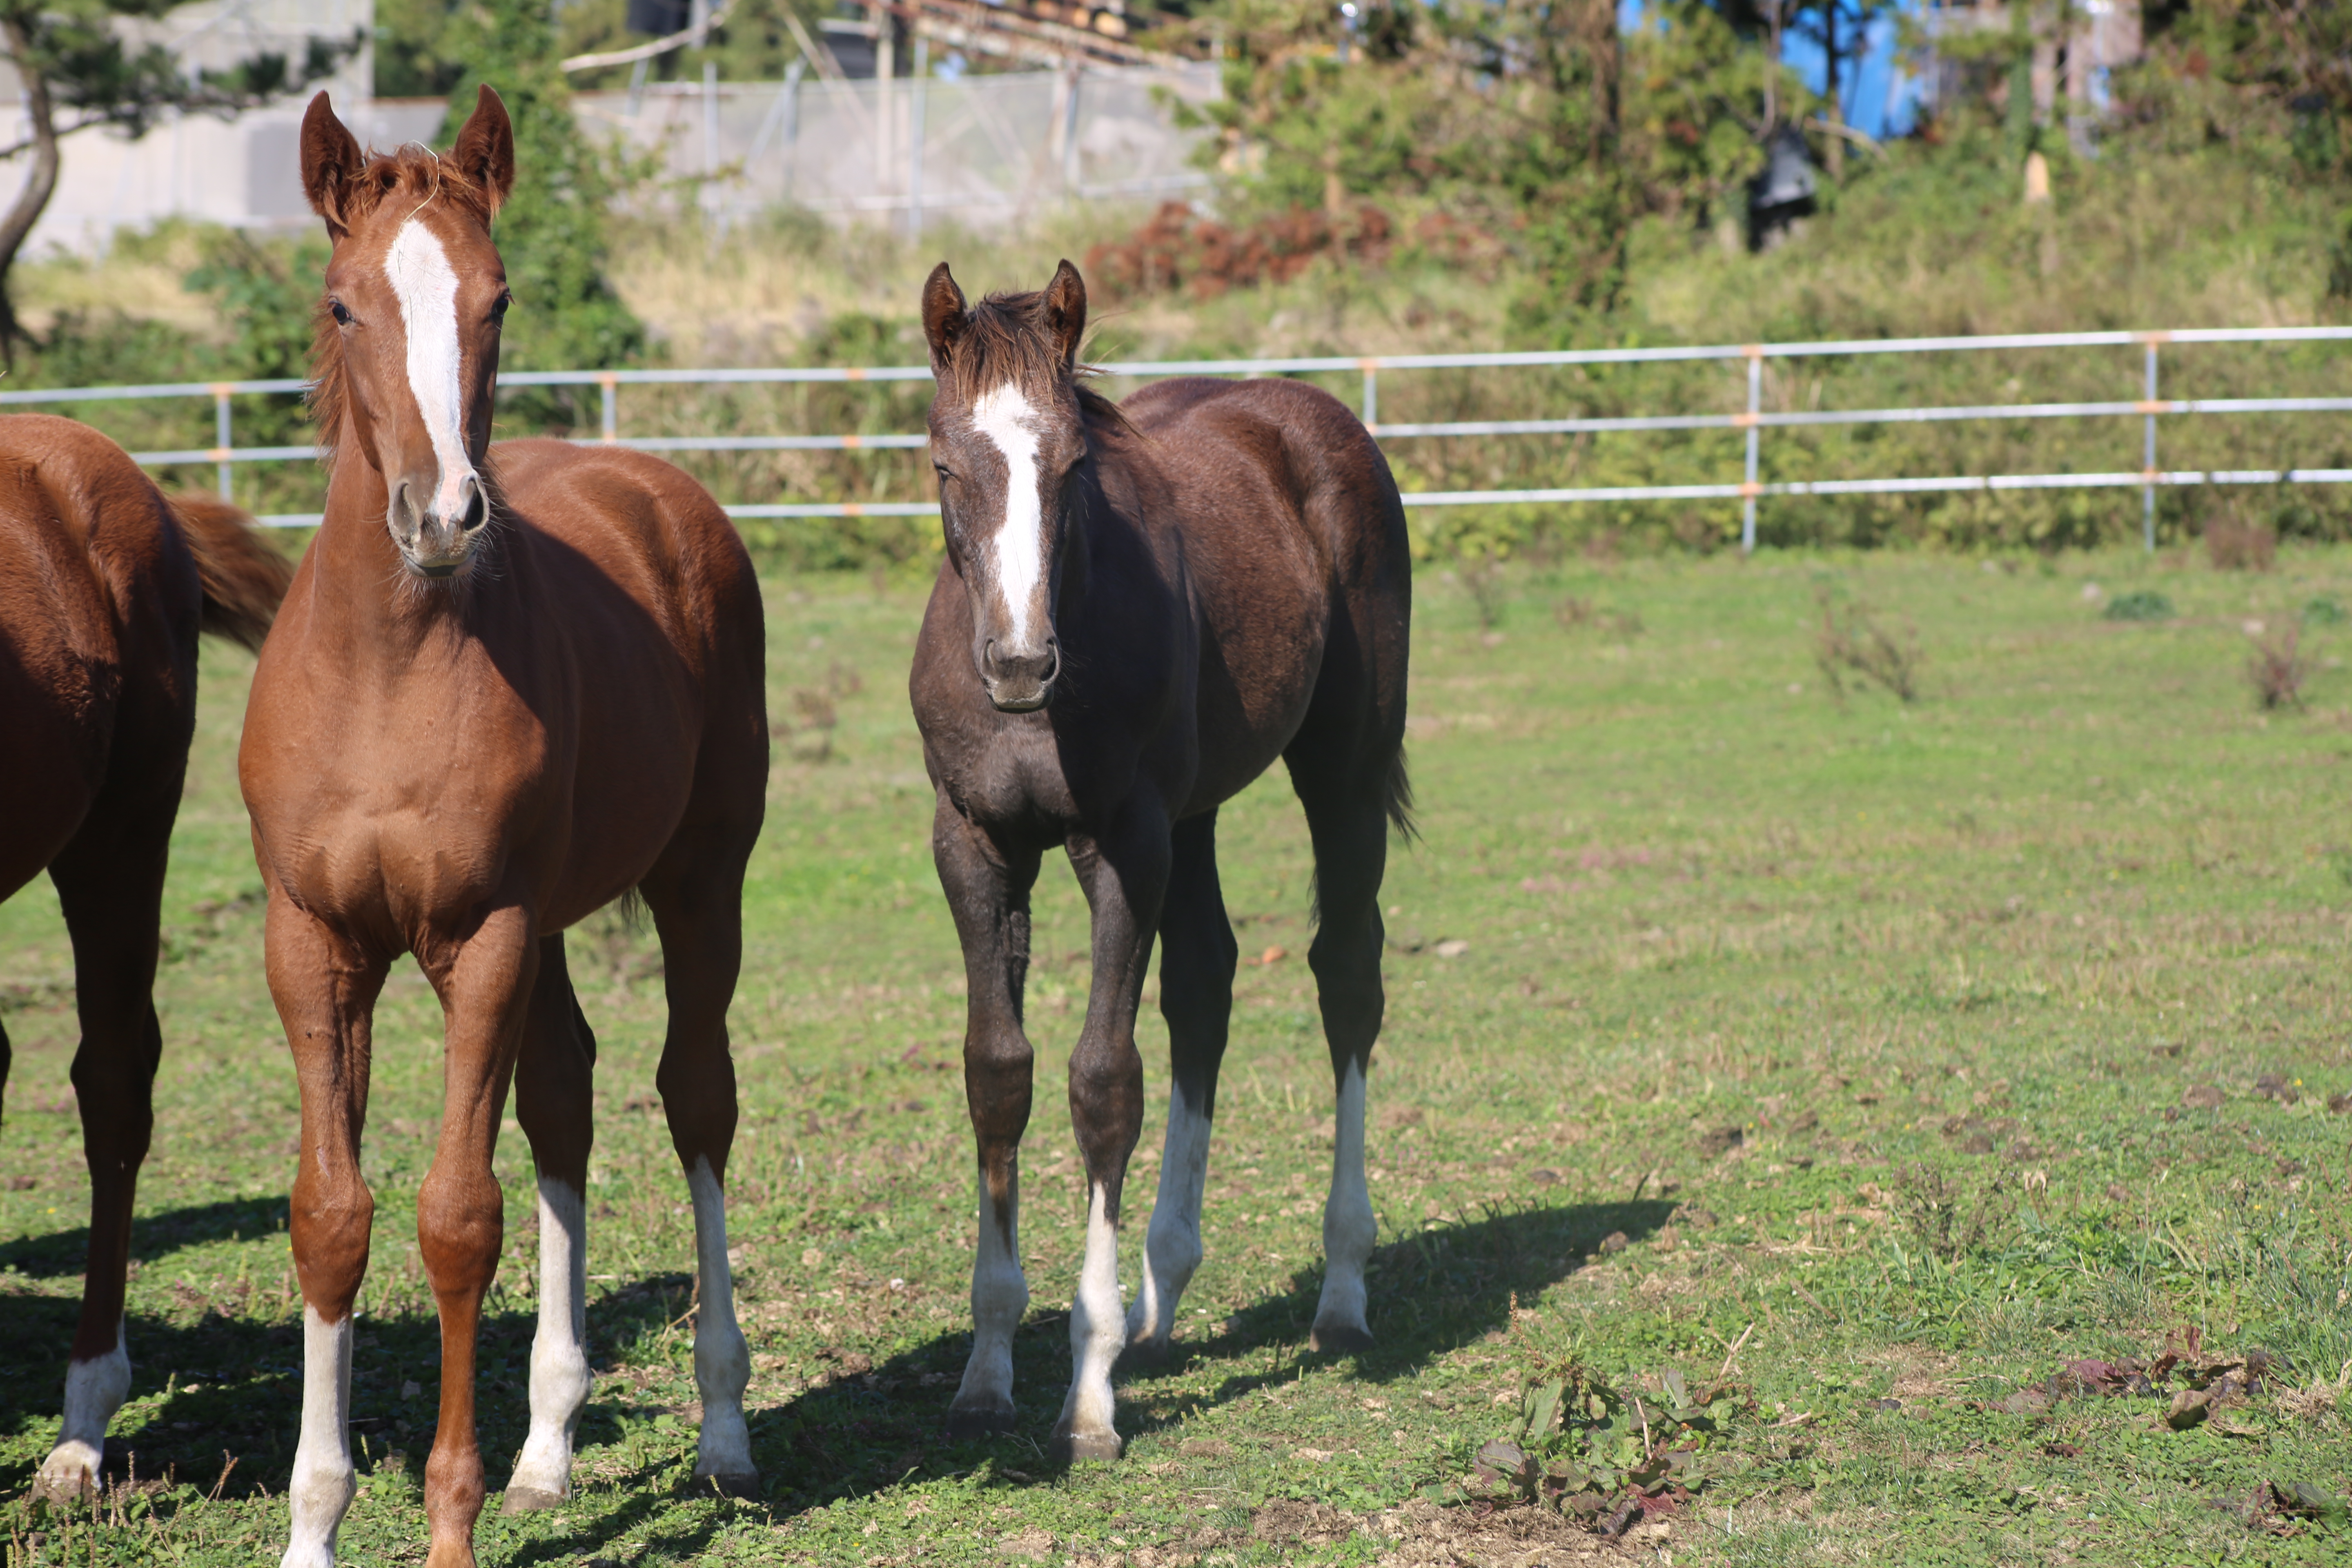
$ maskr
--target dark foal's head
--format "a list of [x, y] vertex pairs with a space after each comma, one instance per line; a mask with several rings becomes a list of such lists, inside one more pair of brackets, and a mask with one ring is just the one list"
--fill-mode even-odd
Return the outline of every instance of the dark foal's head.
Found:
[[388, 154], [364, 153], [320, 92], [310, 103], [301, 129], [301, 173], [305, 192], [332, 240], [316, 352], [316, 406], [329, 443], [337, 440], [347, 410], [363, 458], [383, 475], [388, 494], [386, 527], [408, 568], [428, 578], [451, 577], [470, 560], [490, 518], [492, 498], [481, 469], [488, 437], [501, 324], [510, 298], [488, 226], [514, 181], [514, 140], [500, 99], [485, 84], [474, 110], [446, 155], [412, 143]]
[[1035, 710], [1049, 702], [1062, 663], [1054, 618], [1069, 527], [1073, 479], [1088, 452], [1085, 415], [1100, 400], [1081, 387], [1077, 354], [1087, 312], [1084, 285], [1076, 270], [1065, 259], [1044, 291], [992, 295], [971, 309], [945, 263], [935, 268], [925, 287], [921, 310], [939, 388], [928, 418], [950, 559], [971, 597], [976, 668], [994, 707], [1012, 713]]

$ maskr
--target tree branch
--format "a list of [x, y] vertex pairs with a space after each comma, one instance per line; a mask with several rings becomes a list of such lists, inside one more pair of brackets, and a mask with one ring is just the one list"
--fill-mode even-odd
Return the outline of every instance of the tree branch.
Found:
[[[40, 70], [28, 67], [35, 56], [23, 20], [15, 12], [0, 11], [0, 41], [5, 41], [6, 57], [17, 64], [26, 109], [32, 124], [33, 164], [21, 193], [0, 223], [0, 279], [4, 279], [54, 192], [59, 171], [58, 139], [48, 83]], [[13, 364], [14, 347], [24, 334], [4, 287], [0, 289], [0, 359]]]

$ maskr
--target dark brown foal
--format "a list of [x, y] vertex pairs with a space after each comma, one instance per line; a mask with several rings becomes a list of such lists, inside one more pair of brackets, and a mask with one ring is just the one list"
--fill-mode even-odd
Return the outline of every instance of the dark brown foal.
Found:
[[[89, 1249], [80, 1321], [70, 1354], [60, 1438], [36, 1475], [37, 1495], [75, 1498], [96, 1484], [108, 1423], [129, 1392], [131, 1368], [121, 1326], [135, 1184], [152, 1134], [151, 1089], [163, 1045], [152, 996], [168, 843], [180, 801], [195, 710], [196, 640], [200, 627], [258, 647], [291, 574], [285, 561], [249, 533], [242, 513], [202, 497], [166, 498], [117, 445], [86, 426], [46, 415], [0, 416], [0, 900], [46, 868], [55, 885], [73, 947], [81, 1039], [71, 1066], [91, 1184]], [[11, 1052], [0, 1028], [0, 1084], [5, 1084]]]
[[654, 458], [545, 440], [488, 444], [500, 324], [509, 300], [489, 225], [515, 174], [512, 132], [488, 88], [450, 151], [364, 154], [320, 94], [303, 121], [302, 181], [333, 242], [321, 311], [315, 407], [334, 454], [325, 516], [256, 675], [239, 765], [268, 903], [268, 978], [300, 1079], [303, 1130], [290, 1235], [305, 1302], [306, 1380], [287, 1568], [328, 1568], [354, 1485], [348, 1438], [352, 1308], [367, 1261], [373, 1201], [360, 1172], [375, 997], [394, 958], [411, 952], [441, 1000], [446, 1020], [445, 1117], [418, 1204], [419, 1247], [442, 1321], [440, 1415], [424, 1479], [432, 1568], [468, 1564], [487, 1480], [475, 1434], [477, 1323], [504, 1231], [492, 1157], [510, 1078], [537, 1168], [541, 1278], [529, 1437], [505, 1491], [508, 1509], [551, 1507], [568, 1494], [573, 1429], [586, 1399], [584, 1189], [594, 1043], [565, 973], [562, 931], [635, 888], [651, 912], [663, 946], [669, 1017], [657, 1082], [693, 1202], [700, 1290], [694, 1359], [704, 1407], [697, 1474], [740, 1496], [758, 1487], [741, 1405], [749, 1357], [731, 1307], [722, 1190], [737, 1105], [725, 1019], [740, 962], [740, 882], [762, 820], [768, 761], [761, 606], [749, 558], [727, 517], [694, 480]]
[[[1092, 908], [1093, 990], [1070, 1068], [1069, 1099], [1090, 1193], [1087, 1252], [1070, 1321], [1075, 1375], [1052, 1438], [1060, 1458], [1114, 1458], [1120, 1452], [1109, 1373], [1123, 1348], [1165, 1349], [1181, 1294], [1201, 1258], [1200, 1210], [1237, 951], [1218, 886], [1213, 829], [1218, 807], [1282, 757], [1307, 813], [1315, 853], [1319, 926], [1310, 952], [1338, 1090], [1337, 1143], [1324, 1227], [1327, 1271], [1313, 1332], [1326, 1350], [1369, 1345], [1363, 1268], [1377, 1235], [1362, 1170], [1365, 1073], [1382, 1016], [1379, 895], [1391, 826], [1405, 826], [1409, 802], [1402, 756], [1411, 581], [1402, 510], [1386, 462], [1359, 420], [1320, 390], [1288, 381], [1157, 383], [1114, 407], [1085, 388], [1077, 361], [1087, 307], [1080, 277], [1066, 261], [1042, 293], [992, 296], [971, 309], [942, 263], [927, 283], [922, 310], [940, 389], [929, 416], [948, 549], [919, 637], [910, 689], [936, 793], [934, 856], [963, 948], [970, 994], [965, 1059], [981, 1183], [973, 1351], [950, 1419], [962, 1432], [1003, 1428], [1013, 1418], [1011, 1340], [1028, 1297], [1019, 1261], [1017, 1150], [1031, 1110], [1032, 1050], [1022, 1026], [1031, 890], [1045, 849], [1064, 846]], [[1160, 1183], [1135, 1307], [1123, 1314], [1116, 1240], [1126, 1171], [1145, 1109], [1134, 1020], [1155, 936], [1164, 942], [1160, 1005], [1171, 1032], [1174, 1081]]]

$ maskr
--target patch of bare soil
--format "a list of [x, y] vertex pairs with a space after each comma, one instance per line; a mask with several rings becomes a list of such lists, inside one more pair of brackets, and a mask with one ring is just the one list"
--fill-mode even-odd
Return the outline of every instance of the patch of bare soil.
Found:
[[1597, 1536], [1552, 1510], [1529, 1507], [1503, 1508], [1482, 1516], [1466, 1508], [1442, 1509], [1423, 1500], [1380, 1515], [1373, 1528], [1389, 1537], [1391, 1548], [1378, 1559], [1381, 1568], [1458, 1568], [1466, 1562], [1481, 1568], [1546, 1568], [1649, 1559], [1655, 1550], [1670, 1546], [1678, 1532], [1674, 1525], [1664, 1521], [1636, 1526], [1618, 1542]]

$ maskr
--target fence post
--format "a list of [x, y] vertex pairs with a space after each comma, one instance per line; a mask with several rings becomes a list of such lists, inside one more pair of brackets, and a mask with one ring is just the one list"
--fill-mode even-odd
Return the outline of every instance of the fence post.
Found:
[[1763, 349], [1761, 344], [1750, 344], [1743, 351], [1748, 361], [1748, 378], [1743, 495], [1742, 554], [1752, 555], [1756, 543], [1760, 401], [1760, 374]]
[[1366, 358], [1360, 362], [1362, 376], [1361, 418], [1368, 429], [1378, 423], [1377, 359]]
[[908, 231], [910, 238], [920, 239], [923, 223], [923, 174], [927, 81], [929, 67], [928, 33], [918, 32], [915, 41], [914, 66], [910, 83], [908, 187]]
[[2145, 547], [2148, 553], [2154, 553], [2154, 519], [2158, 445], [2158, 416], [2153, 407], [2158, 398], [2158, 337], [2152, 333], [2147, 341], [2145, 350], [2145, 398], [2150, 406], [2145, 421], [2145, 482], [2143, 493], [2143, 525]]
[[598, 376], [602, 397], [602, 439], [608, 444], [617, 440], [617, 375], [607, 371]]
[[1080, 167], [1078, 130], [1083, 67], [1074, 59], [1067, 71], [1067, 95], [1065, 106], [1061, 152], [1063, 164], [1062, 173], [1065, 195], [1076, 197], [1079, 193]]
[[215, 447], [217, 492], [224, 501], [231, 500], [233, 492], [233, 466], [228, 455], [233, 447], [230, 387], [224, 384], [217, 384], [212, 388], [215, 402]]

